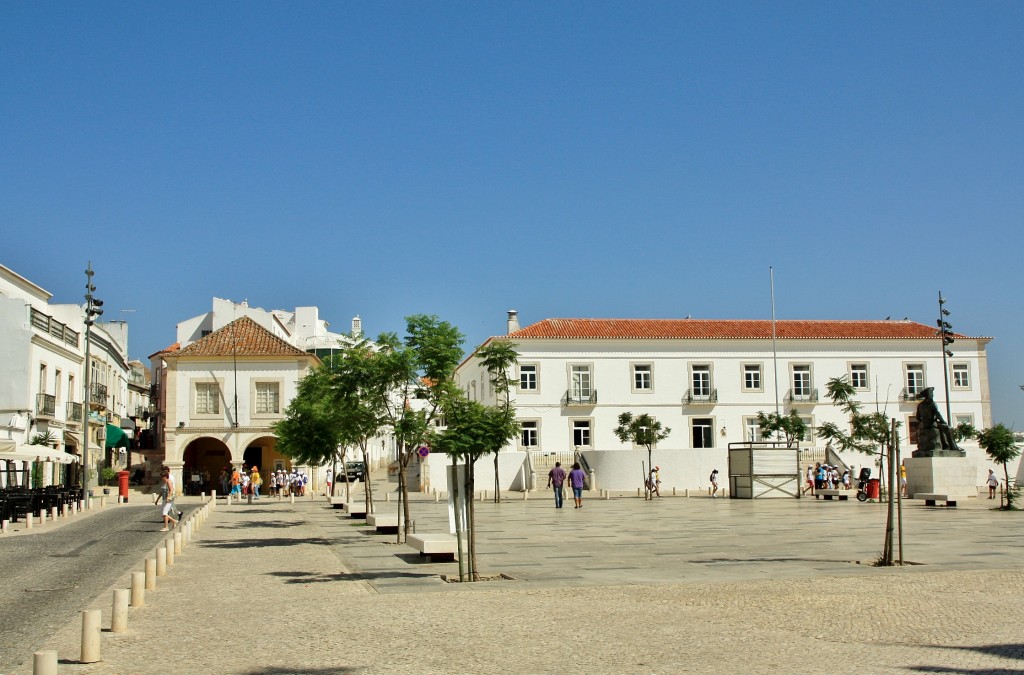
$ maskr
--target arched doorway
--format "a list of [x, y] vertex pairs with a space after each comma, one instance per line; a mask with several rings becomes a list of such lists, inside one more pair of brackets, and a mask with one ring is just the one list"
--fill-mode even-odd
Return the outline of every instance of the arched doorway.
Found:
[[250, 468], [254, 466], [259, 467], [261, 473], [265, 476], [270, 472], [279, 469], [288, 470], [292, 467], [291, 458], [277, 452], [277, 438], [269, 435], [255, 438], [248, 441], [242, 457], [244, 464]]
[[204, 492], [208, 493], [215, 489], [221, 492], [221, 487], [218, 482], [221, 471], [226, 467], [230, 467], [231, 459], [229, 449], [223, 441], [210, 437], [202, 437], [192, 441], [187, 445], [183, 454], [184, 471], [184, 492], [189, 495]]

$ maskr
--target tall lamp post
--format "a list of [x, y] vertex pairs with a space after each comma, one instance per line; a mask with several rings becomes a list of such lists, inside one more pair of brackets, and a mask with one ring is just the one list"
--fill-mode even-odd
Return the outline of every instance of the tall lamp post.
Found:
[[944, 306], [946, 301], [942, 296], [941, 290], [939, 292], [938, 300], [940, 313], [937, 323], [942, 344], [943, 368], [945, 392], [947, 414], [946, 419], [947, 425], [954, 425], [951, 416], [951, 411], [949, 391], [949, 376], [947, 358], [953, 356], [953, 352], [947, 347], [955, 341], [952, 335], [952, 325], [945, 319], [951, 314]]
[[102, 306], [104, 302], [92, 296], [96, 288], [92, 282], [93, 273], [90, 260], [86, 269], [87, 282], [86, 286], [87, 292], [84, 297], [86, 301], [85, 310], [85, 353], [84, 376], [85, 390], [84, 405], [85, 411], [82, 460], [83, 466], [82, 479], [83, 501], [88, 494], [89, 470], [89, 417], [91, 398], [91, 389], [90, 378], [91, 372], [90, 339], [91, 327], [94, 323], [96, 317], [103, 314]]

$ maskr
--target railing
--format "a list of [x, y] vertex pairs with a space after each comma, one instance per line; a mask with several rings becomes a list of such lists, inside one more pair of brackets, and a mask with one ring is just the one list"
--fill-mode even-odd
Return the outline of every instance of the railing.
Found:
[[37, 394], [36, 409], [36, 416], [51, 418], [55, 417], [56, 407], [56, 397], [53, 395], [42, 393]]
[[107, 386], [103, 384], [91, 383], [90, 388], [89, 403], [106, 407], [108, 397], [107, 390]]
[[709, 404], [717, 403], [718, 397], [717, 388], [709, 390], [707, 393], [699, 392], [696, 393], [692, 390], [687, 390], [683, 398], [683, 402], [690, 405]]
[[596, 405], [597, 401], [597, 392], [596, 389], [585, 394], [568, 390], [562, 399], [562, 406], [581, 406]]
[[136, 406], [133, 417], [138, 418], [142, 418], [147, 417], [148, 413], [148, 408], [144, 406]]
[[916, 389], [912, 390], [906, 387], [901, 390], [899, 397], [899, 401], [904, 403], [916, 401], [919, 393], [923, 389]]
[[47, 334], [72, 346], [78, 348], [80, 333], [72, 330], [64, 323], [56, 321], [50, 316], [41, 312], [35, 308], [31, 308], [31, 323], [33, 327]]
[[788, 390], [784, 400], [788, 403], [798, 404], [805, 403], [812, 404], [818, 402], [818, 390], [816, 389], [804, 390], [795, 393], [793, 389]]
[[83, 403], [69, 402], [66, 405], [66, 418], [68, 422], [76, 422], [80, 423], [84, 420], [83, 409]]

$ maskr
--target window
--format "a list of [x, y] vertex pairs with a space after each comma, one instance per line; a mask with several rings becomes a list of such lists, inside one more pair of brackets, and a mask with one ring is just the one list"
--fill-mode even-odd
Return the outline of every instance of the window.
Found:
[[692, 434], [692, 448], [712, 448], [714, 439], [713, 428], [713, 419], [709, 418], [693, 418], [691, 422]]
[[573, 420], [573, 445], [577, 447], [589, 447], [591, 444], [591, 422], [588, 420]]
[[275, 382], [256, 382], [255, 387], [256, 391], [255, 414], [278, 414], [280, 411], [280, 394], [279, 383]]
[[47, 385], [47, 365], [40, 365], [39, 375], [38, 392], [44, 394], [48, 392]]
[[809, 398], [812, 394], [811, 369], [810, 365], [794, 365], [792, 368], [793, 384], [793, 398]]
[[797, 440], [809, 442], [815, 438], [815, 432], [813, 424], [813, 418], [808, 416], [800, 416], [800, 418], [804, 424], [806, 429], [803, 436]]
[[573, 365], [571, 368], [571, 377], [570, 392], [573, 399], [579, 401], [590, 400], [592, 393], [592, 387], [591, 370], [589, 365]]
[[746, 442], [759, 442], [763, 440], [762, 432], [759, 423], [758, 418], [754, 417], [744, 417], [744, 436], [743, 440]]
[[195, 410], [196, 414], [219, 414], [219, 387], [217, 383], [196, 383], [196, 389]]
[[69, 401], [74, 402], [76, 397], [75, 384], [75, 378], [74, 374], [69, 374], [68, 379], [68, 393]]
[[963, 424], [969, 424], [973, 427], [974, 421], [974, 416], [971, 414], [955, 414], [953, 415], [955, 423], [954, 427]]
[[744, 391], [762, 391], [762, 366], [759, 364], [745, 364], [743, 367], [744, 376], [743, 387]]
[[538, 387], [538, 366], [534, 364], [520, 364], [519, 387], [521, 391], [537, 391]]
[[907, 418], [908, 440], [909, 445], [916, 446], [918, 442], [918, 435], [919, 423], [915, 415], [909, 415]]
[[201, 332], [200, 337], [202, 338], [212, 334], [212, 330], [203, 329]]
[[908, 364], [906, 367], [906, 391], [909, 396], [915, 396], [925, 388], [925, 376], [923, 364]]
[[963, 363], [952, 364], [952, 372], [953, 388], [958, 389], [970, 389], [970, 373], [969, 364]]
[[520, 445], [525, 449], [532, 449], [539, 446], [539, 423], [536, 421], [523, 421], [521, 424], [521, 438]]
[[706, 365], [695, 365], [691, 367], [691, 374], [692, 392], [694, 397], [710, 397], [712, 392], [710, 366]]
[[653, 389], [652, 368], [651, 364], [633, 364], [633, 387], [634, 391], [650, 391]]
[[58, 369], [55, 372], [55, 389], [54, 393], [55, 397], [55, 404], [59, 406], [62, 402], [61, 398], [62, 390], [62, 371]]
[[850, 364], [849, 368], [850, 382], [854, 389], [861, 390], [866, 390], [869, 388], [868, 369], [867, 364]]

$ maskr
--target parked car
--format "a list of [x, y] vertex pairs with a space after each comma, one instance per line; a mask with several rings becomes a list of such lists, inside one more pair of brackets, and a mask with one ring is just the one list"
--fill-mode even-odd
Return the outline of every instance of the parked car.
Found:
[[349, 481], [355, 481], [357, 480], [365, 482], [366, 478], [366, 467], [364, 462], [360, 461], [350, 461], [345, 464], [346, 474]]

